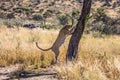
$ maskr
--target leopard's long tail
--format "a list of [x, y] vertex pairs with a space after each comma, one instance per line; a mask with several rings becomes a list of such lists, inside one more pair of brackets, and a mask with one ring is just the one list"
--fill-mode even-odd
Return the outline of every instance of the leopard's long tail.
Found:
[[44, 49], [40, 48], [37, 42], [36, 43], [37, 48], [43, 51], [47, 51], [51, 49], [53, 47], [47, 48], [49, 49]]

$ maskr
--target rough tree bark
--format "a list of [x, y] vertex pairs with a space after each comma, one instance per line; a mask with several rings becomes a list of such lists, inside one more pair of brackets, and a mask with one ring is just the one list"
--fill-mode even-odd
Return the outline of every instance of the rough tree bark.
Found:
[[85, 27], [86, 19], [89, 15], [91, 7], [92, 0], [84, 0], [83, 5], [82, 12], [78, 20], [78, 22], [76, 26], [76, 28], [72, 36], [71, 37], [68, 48], [67, 52], [66, 59], [70, 61], [76, 58], [76, 56], [78, 53], [78, 49], [79, 43], [83, 33]]

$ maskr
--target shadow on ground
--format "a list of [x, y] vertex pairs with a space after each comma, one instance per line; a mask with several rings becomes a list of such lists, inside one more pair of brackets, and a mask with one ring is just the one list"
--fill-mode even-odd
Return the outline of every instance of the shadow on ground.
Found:
[[56, 72], [50, 71], [43, 71], [38, 73], [30, 72], [14, 72], [10, 74], [4, 74], [0, 73], [0, 75], [7, 75], [9, 77], [6, 79], [2, 79], [5, 80], [11, 80], [16, 79], [20, 80], [21, 79], [23, 80], [26, 79], [24, 80], [29, 79], [33, 78], [31, 79], [36, 78], [41, 80], [46, 79], [53, 78], [58, 74]]

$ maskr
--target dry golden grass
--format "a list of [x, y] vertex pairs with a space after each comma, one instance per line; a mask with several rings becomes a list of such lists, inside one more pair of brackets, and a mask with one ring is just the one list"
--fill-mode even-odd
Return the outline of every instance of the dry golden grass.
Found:
[[[77, 62], [75, 63], [71, 63], [67, 65], [63, 64], [56, 64], [58, 65], [54, 66], [54, 70], [58, 73], [57, 78], [60, 80], [93, 80], [120, 80], [120, 37], [118, 36], [112, 35], [114, 36], [106, 36], [103, 38], [95, 38], [91, 35], [84, 35], [81, 41], [81, 43], [79, 47], [79, 51], [80, 51], [78, 55]], [[16, 64], [23, 64], [31, 66], [34, 68], [46, 67], [54, 63], [55, 59], [54, 60], [54, 55], [52, 51], [41, 51], [35, 47], [35, 42], [38, 41], [40, 46], [44, 48], [46, 48], [50, 47], [56, 38], [58, 33], [59, 32], [54, 30], [46, 31], [48, 30], [35, 29], [31, 30], [23, 28], [18, 29], [20, 30], [14, 29], [9, 29], [3, 26], [3, 27], [0, 28], [0, 66], [6, 66]], [[65, 61], [65, 54], [67, 50], [68, 41], [70, 37], [68, 37], [64, 44], [60, 49], [60, 56], [59, 56], [61, 61]]]
[[[42, 31], [41, 29], [29, 30], [30, 29], [20, 28], [19, 30], [15, 29], [9, 29], [5, 27], [1, 27], [0, 30], [0, 66], [5, 66], [18, 63], [23, 63], [27, 64], [26, 63], [30, 65], [36, 65], [38, 67], [42, 66], [43, 67], [47, 66], [54, 62], [54, 57], [50, 55], [54, 55], [53, 53], [49, 51], [43, 52], [36, 48], [35, 42], [38, 41], [41, 45], [40, 46], [46, 46], [50, 47], [47, 45], [51, 44], [49, 45], [51, 45], [52, 38], [56, 37], [54, 36], [55, 37], [50, 38], [50, 37], [55, 34], [53, 33], [48, 34], [49, 30], [46, 34], [46, 31]], [[46, 36], [46, 35], [52, 35], [47, 37]], [[45, 42], [50, 43], [48, 44], [45, 43]], [[44, 44], [41, 44], [42, 42]], [[41, 39], [44, 38], [46, 39]]]
[[104, 38], [95, 38], [90, 35], [84, 35], [81, 41], [80, 47], [79, 48], [80, 50], [77, 61], [76, 63], [69, 63], [66, 65], [67, 64], [58, 65], [54, 67], [55, 70], [58, 74], [57, 78], [60, 80], [92, 80], [120, 80], [120, 41], [119, 43], [120, 37], [118, 36], [107, 36]]

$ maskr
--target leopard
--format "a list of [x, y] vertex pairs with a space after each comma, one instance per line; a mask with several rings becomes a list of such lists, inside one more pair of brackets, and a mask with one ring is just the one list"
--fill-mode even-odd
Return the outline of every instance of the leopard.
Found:
[[44, 49], [40, 47], [39, 46], [37, 41], [36, 44], [37, 48], [43, 51], [46, 51], [51, 50], [55, 53], [55, 57], [57, 63], [58, 62], [58, 58], [60, 51], [61, 50], [59, 50], [61, 46], [65, 41], [65, 40], [69, 34], [70, 35], [73, 34], [74, 30], [75, 30], [75, 26], [73, 26], [74, 21], [73, 20], [72, 18], [72, 24], [70, 25], [66, 25], [60, 30], [58, 35], [55, 41], [51, 47], [46, 49]]

